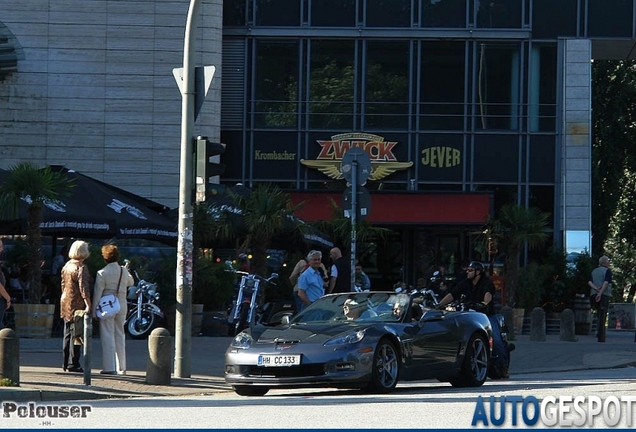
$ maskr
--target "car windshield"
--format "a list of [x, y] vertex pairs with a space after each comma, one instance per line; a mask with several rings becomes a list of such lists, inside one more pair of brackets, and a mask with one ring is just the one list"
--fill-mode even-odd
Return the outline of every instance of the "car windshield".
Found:
[[291, 324], [326, 322], [339, 322], [348, 321], [359, 322], [363, 321], [382, 322], [403, 322], [409, 311], [410, 298], [408, 294], [400, 294], [385, 292], [367, 292], [355, 293], [349, 293], [324, 296], [313, 303], [293, 318]]

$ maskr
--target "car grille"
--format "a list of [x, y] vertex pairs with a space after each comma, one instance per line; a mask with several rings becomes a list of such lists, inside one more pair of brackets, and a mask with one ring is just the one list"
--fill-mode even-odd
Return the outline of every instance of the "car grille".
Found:
[[306, 365], [286, 367], [273, 367], [249, 366], [247, 372], [248, 376], [262, 377], [288, 378], [314, 376], [321, 376], [325, 374], [325, 364], [312, 364], [310, 365]]

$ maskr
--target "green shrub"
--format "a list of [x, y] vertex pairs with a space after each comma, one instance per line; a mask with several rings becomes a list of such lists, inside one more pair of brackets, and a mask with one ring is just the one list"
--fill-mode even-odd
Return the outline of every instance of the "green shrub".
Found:
[[204, 304], [204, 310], [212, 311], [225, 309], [231, 301], [234, 294], [237, 280], [237, 276], [234, 273], [226, 271], [225, 263], [216, 263], [212, 257], [200, 257], [197, 261], [193, 279], [193, 303]]
[[0, 387], [18, 387], [18, 384], [12, 380], [8, 378], [0, 378]]

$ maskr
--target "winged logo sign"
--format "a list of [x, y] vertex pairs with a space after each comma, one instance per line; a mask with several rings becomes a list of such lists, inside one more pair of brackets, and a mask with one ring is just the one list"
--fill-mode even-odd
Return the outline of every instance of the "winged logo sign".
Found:
[[376, 135], [364, 133], [347, 133], [332, 136], [330, 140], [318, 140], [321, 150], [316, 160], [301, 159], [301, 163], [309, 168], [316, 169], [330, 178], [337, 180], [344, 178], [341, 168], [343, 155], [351, 148], [360, 147], [370, 155], [372, 169], [368, 180], [373, 181], [381, 180], [397, 171], [406, 169], [412, 166], [414, 162], [398, 162], [392, 150], [398, 142], [385, 141], [383, 137]]

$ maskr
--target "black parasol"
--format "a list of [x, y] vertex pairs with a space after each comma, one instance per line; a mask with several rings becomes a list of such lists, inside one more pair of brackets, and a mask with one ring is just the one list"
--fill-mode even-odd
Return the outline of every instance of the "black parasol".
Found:
[[[42, 234], [57, 237], [121, 238], [153, 240], [168, 244], [177, 244], [177, 224], [156, 210], [164, 207], [152, 201], [64, 167], [52, 166], [53, 171], [64, 173], [75, 184], [69, 196], [44, 203], [43, 220], [41, 227]], [[3, 234], [23, 234], [26, 229], [26, 210], [28, 203], [26, 199], [19, 207], [21, 225], [16, 226], [15, 221], [2, 221]], [[0, 171], [0, 180], [9, 173]]]

